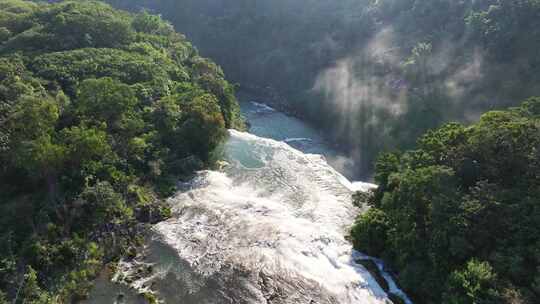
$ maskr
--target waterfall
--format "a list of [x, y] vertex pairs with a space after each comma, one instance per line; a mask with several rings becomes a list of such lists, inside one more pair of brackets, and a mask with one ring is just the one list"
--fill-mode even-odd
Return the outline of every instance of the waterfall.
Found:
[[[134, 261], [121, 263], [120, 268], [124, 274], [136, 274], [130, 283], [140, 291], [153, 290], [168, 303], [389, 303], [388, 297], [369, 273], [354, 261], [360, 254], [353, 251], [345, 236], [356, 215], [361, 211], [351, 204], [352, 190], [375, 187], [369, 184], [352, 183], [327, 164], [323, 156], [303, 153], [282, 142], [258, 137], [254, 135], [231, 130], [229, 139], [225, 147], [225, 154], [228, 165], [221, 171], [201, 171], [191, 182], [180, 185], [180, 191], [169, 200], [173, 210], [172, 218], [154, 226], [151, 238], [144, 253]], [[151, 269], [145, 276], [141, 269]]]

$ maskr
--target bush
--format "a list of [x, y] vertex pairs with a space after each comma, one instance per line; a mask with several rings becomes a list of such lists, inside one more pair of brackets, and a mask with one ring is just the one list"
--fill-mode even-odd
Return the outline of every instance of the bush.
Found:
[[492, 268], [488, 262], [480, 262], [473, 259], [468, 262], [465, 269], [460, 271], [454, 271], [449, 277], [447, 290], [443, 296], [443, 303], [453, 304], [480, 303], [500, 303], [501, 299], [496, 289], [497, 280]]
[[376, 208], [372, 208], [358, 218], [351, 230], [352, 241], [355, 248], [368, 254], [374, 256], [380, 256], [386, 246], [387, 236], [389, 225], [388, 218], [384, 212]]

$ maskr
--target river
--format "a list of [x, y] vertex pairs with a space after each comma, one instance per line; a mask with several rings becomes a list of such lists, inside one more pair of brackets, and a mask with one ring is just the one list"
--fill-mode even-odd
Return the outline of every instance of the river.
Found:
[[[113, 284], [103, 277], [99, 279], [87, 303], [145, 303], [144, 299], [133, 292], [156, 294], [167, 303], [195, 304], [216, 303], [238, 303], [242, 304], [269, 303], [279, 304], [314, 303], [370, 304], [389, 303], [388, 297], [367, 270], [355, 263], [356, 258], [367, 258], [352, 249], [345, 236], [358, 213], [362, 211], [351, 204], [353, 190], [367, 190], [375, 186], [364, 183], [351, 183], [340, 172], [328, 164], [327, 159], [339, 159], [339, 154], [330, 148], [316, 131], [295, 118], [287, 116], [261, 103], [247, 101], [241, 103], [243, 113], [251, 125], [250, 134], [232, 130], [224, 149], [226, 164], [221, 171], [201, 171], [191, 182], [179, 184], [179, 192], [168, 200], [174, 212], [172, 218], [154, 226], [143, 252], [133, 260], [121, 262], [114, 280], [124, 284]], [[392, 293], [403, 294], [387, 275]]]
[[240, 103], [241, 109], [244, 116], [250, 124], [249, 132], [257, 136], [286, 142], [291, 146], [305, 153], [323, 155], [329, 164], [347, 178], [351, 178], [355, 176], [353, 169], [353, 163], [348, 157], [332, 148], [328, 141], [324, 139], [321, 133], [317, 130], [296, 117], [290, 116], [278, 111], [263, 103], [255, 101], [247, 95]]

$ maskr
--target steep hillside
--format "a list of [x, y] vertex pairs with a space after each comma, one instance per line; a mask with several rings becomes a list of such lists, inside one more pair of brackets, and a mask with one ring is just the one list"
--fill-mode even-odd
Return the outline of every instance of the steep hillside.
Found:
[[225, 81], [222, 70], [210, 60], [200, 57], [192, 45], [168, 23], [156, 16], [143, 13], [133, 15], [115, 10], [103, 3], [91, 1], [69, 1], [52, 4], [18, 0], [5, 0], [0, 3], [0, 303], [66, 303], [85, 297], [93, 279], [104, 265], [127, 253], [132, 256], [146, 223], [153, 223], [169, 215], [169, 211], [160, 198], [174, 190], [177, 178], [212, 165], [218, 155], [216, 149], [227, 136], [227, 128], [242, 128], [242, 122], [232, 86]]

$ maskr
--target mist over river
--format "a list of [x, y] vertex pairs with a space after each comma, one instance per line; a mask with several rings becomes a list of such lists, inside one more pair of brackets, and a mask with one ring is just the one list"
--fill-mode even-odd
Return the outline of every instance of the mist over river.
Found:
[[[225, 163], [221, 171], [200, 171], [192, 181], [180, 184], [178, 193], [169, 199], [173, 214], [171, 218], [154, 226], [143, 252], [133, 260], [120, 262], [117, 273], [112, 280], [122, 284], [110, 283], [105, 277], [101, 278], [87, 303], [145, 303], [145, 299], [134, 292], [155, 294], [166, 303], [198, 304], [203, 303], [269, 303], [282, 304], [305, 303], [366, 304], [391, 303], [387, 295], [366, 269], [354, 262], [366, 256], [354, 251], [345, 237], [356, 216], [362, 211], [351, 204], [351, 196], [354, 190], [366, 191], [375, 186], [367, 183], [352, 183], [328, 163], [325, 159], [339, 159], [339, 154], [329, 148], [317, 132], [297, 119], [285, 115], [261, 103], [253, 102], [241, 102], [242, 110], [251, 127], [249, 133], [230, 130], [230, 137], [224, 147]], [[402, 294], [389, 277], [385, 276], [393, 293]]]

